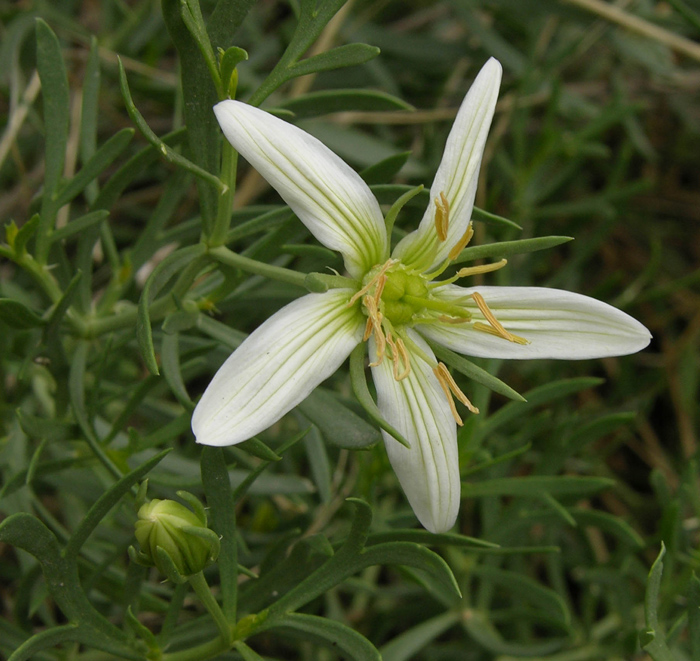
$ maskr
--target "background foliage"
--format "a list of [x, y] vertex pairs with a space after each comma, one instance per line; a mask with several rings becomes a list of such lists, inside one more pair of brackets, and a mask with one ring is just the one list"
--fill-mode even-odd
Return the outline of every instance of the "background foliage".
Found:
[[[97, 658], [188, 658], [373, 659], [475, 660], [524, 658], [553, 660], [700, 659], [700, 584], [697, 580], [700, 486], [698, 482], [699, 174], [700, 5], [694, 0], [600, 2], [595, 0], [320, 1], [316, 15], [312, 2], [201, 2], [213, 46], [245, 48], [250, 58], [238, 66], [238, 98], [263, 102], [321, 139], [364, 175], [384, 204], [394, 202], [404, 184], [430, 183], [457, 106], [482, 63], [493, 55], [505, 65], [504, 83], [484, 165], [476, 206], [518, 223], [479, 222], [473, 246], [550, 235], [576, 238], [551, 250], [510, 256], [508, 268], [484, 277], [486, 283], [555, 286], [607, 300], [641, 320], [655, 335], [651, 348], [633, 357], [577, 362], [479, 363], [525, 395], [527, 403], [511, 401], [465, 379], [460, 383], [483, 414], [469, 417], [459, 436], [464, 498], [456, 535], [433, 536], [418, 529], [377, 437], [352, 399], [347, 372], [340, 372], [303, 405], [255, 441], [221, 451], [197, 447], [189, 430], [190, 410], [220, 363], [260, 321], [305, 291], [296, 285], [244, 273], [240, 263], [212, 258], [199, 242], [201, 233], [253, 260], [306, 272], [341, 266], [338, 257], [319, 247], [258, 175], [241, 162], [230, 230], [217, 214], [221, 141], [210, 107], [218, 98], [196, 30], [196, 2], [154, 1], [55, 2], [1, 2], [0, 108], [5, 120], [0, 145], [0, 213], [6, 232], [0, 251], [0, 513], [1, 654], [15, 659]], [[147, 474], [149, 497], [172, 498], [183, 488], [206, 500], [213, 530], [225, 534], [219, 563], [204, 572], [237, 642], [217, 647], [217, 628], [197, 587], [177, 586], [129, 561], [138, 485]], [[401, 216], [401, 228], [411, 228], [423, 203]]]

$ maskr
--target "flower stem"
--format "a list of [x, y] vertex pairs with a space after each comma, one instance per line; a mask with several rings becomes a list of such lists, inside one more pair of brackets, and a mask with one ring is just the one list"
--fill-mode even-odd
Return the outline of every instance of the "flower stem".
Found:
[[236, 183], [236, 175], [238, 154], [228, 142], [224, 140], [222, 148], [222, 166], [220, 178], [227, 187], [225, 191], [219, 195], [218, 202], [217, 215], [211, 234], [208, 238], [208, 244], [213, 247], [217, 247], [224, 244], [229, 228]]
[[305, 281], [306, 275], [293, 270], [264, 263], [241, 255], [232, 251], [223, 245], [210, 250], [209, 254], [223, 264], [272, 279], [299, 286], [305, 289]]
[[218, 603], [212, 594], [204, 576], [202, 571], [187, 577], [195, 592], [214, 620], [220, 633], [223, 645], [225, 645], [225, 649], [229, 649], [233, 643], [233, 637], [231, 629]]

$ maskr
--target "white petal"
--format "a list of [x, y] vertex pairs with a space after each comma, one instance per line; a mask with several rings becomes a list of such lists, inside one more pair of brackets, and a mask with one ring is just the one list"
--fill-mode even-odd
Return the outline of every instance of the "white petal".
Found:
[[199, 443], [216, 446], [231, 445], [247, 439], [270, 426], [309, 395], [316, 386], [335, 372], [362, 338], [364, 319], [355, 306], [346, 307], [352, 291], [335, 289], [322, 294], [309, 294], [287, 305], [266, 321], [240, 345], [217, 372], [197, 406], [192, 417], [192, 429]]
[[[371, 368], [377, 391], [378, 406], [386, 420], [409, 441], [411, 448], [407, 448], [382, 431], [389, 458], [417, 518], [426, 529], [436, 533], [448, 531], [454, 524], [459, 510], [460, 482], [456, 428], [446, 397], [429, 365], [417, 355], [411, 354], [411, 374], [400, 382], [394, 379], [391, 361], [385, 358], [381, 365]], [[411, 337], [427, 355], [434, 358], [432, 351], [420, 337], [409, 331]], [[375, 347], [370, 339], [372, 362], [376, 360]]]
[[651, 335], [643, 325], [625, 313], [601, 301], [575, 293], [554, 289], [530, 287], [483, 287], [465, 288], [452, 285], [433, 290], [436, 296], [448, 301], [464, 300], [465, 306], [472, 315], [472, 321], [485, 321], [474, 300], [465, 298], [474, 291], [480, 293], [495, 316], [507, 330], [528, 340], [530, 344], [520, 345], [472, 328], [468, 325], [422, 325], [415, 327], [420, 333], [458, 352], [473, 356], [516, 359], [545, 358], [568, 359], [583, 359], [625, 355], [639, 351], [648, 345]]
[[[426, 269], [436, 267], [446, 259], [450, 251], [465, 233], [470, 222], [484, 148], [496, 105], [502, 72], [501, 64], [491, 57], [481, 70], [470, 89], [461, 106], [447, 141], [443, 157], [430, 192], [431, 200], [417, 231], [404, 238], [395, 249], [394, 256], [409, 264], [420, 264], [430, 257], [431, 250], [437, 245], [437, 251], [432, 261]], [[439, 242], [435, 230], [435, 210], [434, 201], [442, 191], [445, 195], [450, 205], [448, 234], [445, 242]]]
[[227, 100], [215, 105], [214, 111], [226, 137], [236, 150], [246, 158], [277, 191], [294, 212], [321, 243], [343, 255], [348, 273], [359, 279], [373, 266], [386, 260], [388, 251], [385, 226], [379, 204], [369, 188], [356, 172], [318, 140], [304, 131], [258, 108], [234, 100]]

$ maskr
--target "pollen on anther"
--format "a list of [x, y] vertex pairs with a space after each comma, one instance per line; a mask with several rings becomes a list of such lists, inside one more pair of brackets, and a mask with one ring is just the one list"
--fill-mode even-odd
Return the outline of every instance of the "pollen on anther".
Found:
[[492, 263], [476, 266], [461, 268], [456, 274], [459, 278], [483, 274], [501, 269], [507, 264], [507, 260], [502, 258], [499, 262]]
[[433, 370], [433, 371], [447, 399], [452, 414], [455, 421], [458, 425], [462, 426], [463, 422], [457, 411], [453, 400], [453, 396], [466, 406], [472, 413], [479, 414], [479, 409], [472, 404], [456, 383], [444, 363], [439, 363]]
[[445, 196], [444, 192], [440, 192], [439, 197], [434, 200], [436, 208], [435, 217], [435, 222], [436, 232], [439, 240], [443, 242], [447, 239], [447, 235], [449, 226], [449, 202]]
[[[369, 282], [352, 296], [348, 303], [348, 308], [368, 292], [384, 278], [385, 282], [385, 274], [388, 269], [395, 264], [397, 260], [389, 259], [380, 267], [380, 269]], [[383, 289], [383, 282], [381, 286]]]
[[448, 255], [449, 260], [452, 261], [456, 259], [463, 250], [464, 250], [471, 240], [474, 234], [471, 222], [470, 222], [464, 234], [457, 243], [453, 246]]
[[500, 322], [496, 318], [484, 299], [477, 291], [471, 294], [472, 299], [474, 300], [490, 326], [479, 322], [473, 324], [474, 329], [493, 334], [514, 343], [524, 345], [529, 344], [529, 341], [506, 330]]
[[[411, 371], [410, 358], [408, 352], [402, 339], [398, 336], [395, 341], [390, 334], [387, 333], [386, 340], [392, 350], [393, 374], [395, 380], [400, 381], [408, 377]], [[403, 365], [403, 370], [399, 371], [402, 363]]]

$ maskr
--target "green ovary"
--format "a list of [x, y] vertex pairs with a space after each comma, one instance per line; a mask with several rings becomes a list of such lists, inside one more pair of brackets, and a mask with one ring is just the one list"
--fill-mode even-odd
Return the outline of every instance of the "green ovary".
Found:
[[404, 297], [425, 298], [428, 294], [428, 289], [425, 278], [419, 275], [413, 275], [400, 270], [388, 272], [381, 297], [382, 304], [381, 309], [384, 316], [395, 326], [409, 323], [415, 315], [423, 311], [423, 307], [406, 301]]

